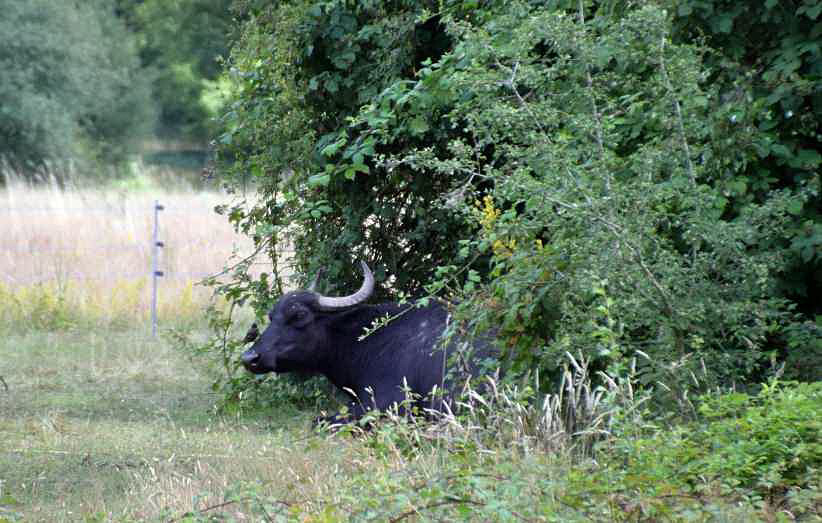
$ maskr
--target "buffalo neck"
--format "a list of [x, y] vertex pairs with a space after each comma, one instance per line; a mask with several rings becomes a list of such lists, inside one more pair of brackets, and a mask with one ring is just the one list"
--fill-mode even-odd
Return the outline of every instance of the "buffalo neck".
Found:
[[325, 348], [318, 363], [319, 371], [337, 386], [343, 388], [355, 388], [359, 386], [358, 377], [362, 375], [362, 370], [372, 364], [375, 354], [392, 341], [390, 329], [378, 329], [373, 332], [369, 331], [384, 318], [389, 318], [388, 325], [405, 322], [407, 317], [414, 314], [416, 310], [412, 305], [381, 304], [379, 305], [362, 305], [343, 312], [327, 313], [322, 320], [326, 326], [325, 331], [327, 338], [324, 342]]

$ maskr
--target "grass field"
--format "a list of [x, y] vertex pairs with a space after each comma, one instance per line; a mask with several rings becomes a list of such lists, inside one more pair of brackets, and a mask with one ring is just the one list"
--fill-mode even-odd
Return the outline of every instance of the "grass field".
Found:
[[[23, 516], [27, 520], [70, 521], [99, 517], [108, 520], [157, 518], [165, 507], [183, 511], [193, 508], [202, 492], [221, 492], [228, 482], [243, 477], [265, 479], [280, 474], [273, 468], [272, 453], [283, 434], [271, 433], [265, 421], [235, 421], [214, 417], [207, 384], [180, 354], [173, 352], [165, 342], [149, 339], [140, 331], [118, 331], [42, 333], [32, 332], [6, 337], [0, 347], [0, 375], [5, 376], [9, 389], [0, 398], [0, 483], [6, 511]], [[207, 505], [208, 495], [198, 501]]]
[[[246, 489], [260, 499], [274, 498], [293, 505], [302, 514], [336, 514], [341, 521], [344, 513], [360, 509], [343, 485], [351, 480], [360, 488], [379, 477], [388, 484], [397, 483], [397, 474], [427, 469], [425, 458], [408, 464], [402, 455], [385, 455], [355, 439], [317, 434], [310, 427], [309, 416], [288, 409], [265, 416], [230, 418], [215, 415], [205, 379], [179, 354], [162, 341], [151, 340], [134, 331], [82, 333], [27, 333], [4, 338], [0, 344], [0, 370], [10, 389], [0, 395], [0, 479], [1, 518], [35, 521], [84, 521], [165, 520], [222, 503]], [[253, 517], [260, 509], [247, 501], [216, 511], [226, 517]], [[436, 469], [432, 466], [427, 473], [435, 477]]]
[[[279, 402], [231, 416], [217, 411], [206, 362], [193, 360], [166, 333], [154, 339], [146, 326], [151, 210], [155, 197], [164, 203], [162, 237], [166, 244], [161, 292], [161, 330], [203, 338], [208, 292], [192, 285], [199, 277], [219, 270], [231, 252], [250, 248], [209, 209], [225, 197], [215, 193], [78, 191], [13, 186], [0, 193], [0, 378], [0, 521], [297, 521], [326, 522], [349, 521], [794, 521], [821, 521], [822, 493], [816, 485], [770, 499], [711, 480], [691, 486], [669, 472], [681, 465], [653, 459], [666, 445], [611, 439], [599, 454], [573, 447], [584, 439], [564, 433], [558, 414], [569, 411], [546, 401], [527, 402], [529, 391], [512, 385], [476, 405], [465, 418], [447, 418], [437, 423], [397, 418], [383, 422], [366, 434], [347, 430], [334, 434], [315, 430], [310, 421], [317, 413]], [[639, 404], [619, 399], [626, 391], [618, 387], [600, 394], [604, 410], [591, 410], [588, 428], [613, 431], [613, 422], [635, 419]], [[626, 466], [642, 457], [651, 463], [647, 471]], [[575, 380], [570, 390], [583, 391], [584, 380]], [[578, 404], [594, 401], [588, 388]], [[242, 337], [245, 325], [238, 325], [231, 336]], [[604, 459], [616, 448], [617, 461]]]
[[[210, 298], [209, 290], [196, 285], [197, 280], [220, 271], [232, 255], [243, 256], [251, 250], [250, 242], [236, 233], [212, 207], [227, 200], [224, 194], [147, 186], [140, 190], [63, 190], [55, 186], [32, 187], [12, 181], [0, 193], [0, 378], [0, 521], [154, 520], [204, 507], [244, 479], [265, 483], [284, 481], [283, 470], [304, 474], [305, 458], [293, 452], [301, 443], [289, 444], [293, 432], [304, 435], [307, 418], [290, 411], [273, 426], [271, 419], [232, 419], [216, 416], [209, 379], [164, 337], [151, 338], [148, 327], [153, 209], [156, 199], [166, 208], [160, 213], [160, 238], [165, 244], [160, 260], [159, 312], [161, 332], [169, 327], [189, 333], [203, 329], [203, 312]], [[328, 466], [338, 466], [339, 459], [328, 459]]]
[[[56, 300], [67, 306], [63, 309], [75, 317], [85, 316], [128, 324], [147, 320], [150, 310], [154, 205], [157, 200], [165, 209], [159, 213], [159, 239], [165, 246], [159, 251], [158, 268], [165, 274], [159, 281], [158, 306], [161, 319], [193, 314], [209, 296], [209, 290], [195, 285], [198, 281], [221, 270], [232, 255], [245, 256], [253, 249], [248, 239], [234, 232], [225, 219], [213, 211], [215, 206], [228, 200], [226, 196], [216, 192], [195, 192], [188, 190], [163, 190], [156, 187], [138, 191], [110, 188], [102, 190], [62, 190], [55, 186], [32, 187], [13, 182], [0, 189], [0, 220], [3, 230], [0, 240], [0, 302], [17, 301], [19, 309], [42, 307], [51, 313]], [[29, 310], [32, 321], [59, 321], [61, 316]], [[18, 323], [23, 319], [16, 317], [6, 320]], [[264, 263], [257, 269], [267, 270]]]

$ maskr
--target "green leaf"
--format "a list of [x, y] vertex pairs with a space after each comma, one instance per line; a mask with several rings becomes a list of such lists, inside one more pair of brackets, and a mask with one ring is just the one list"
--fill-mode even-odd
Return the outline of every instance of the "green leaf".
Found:
[[313, 175], [308, 178], [308, 183], [309, 187], [327, 186], [330, 182], [330, 174], [324, 173]]
[[803, 14], [812, 20], [816, 20], [819, 16], [822, 11], [822, 3], [817, 3], [813, 5], [805, 5], [801, 7], [797, 10], [797, 14]]
[[259, 223], [255, 228], [255, 235], [262, 237], [270, 237], [274, 232], [274, 225], [270, 223]]
[[817, 151], [810, 149], [800, 149], [796, 156], [799, 161], [803, 167], [811, 169], [817, 168], [822, 162], [822, 156]]
[[338, 141], [330, 144], [324, 147], [321, 151], [322, 156], [330, 157], [336, 154], [344, 143], [343, 141]]
[[788, 158], [792, 156], [792, 154], [789, 148], [782, 144], [773, 144], [771, 147], [771, 152], [777, 157], [784, 158]]
[[759, 129], [763, 131], [768, 131], [776, 127], [780, 123], [776, 119], [772, 119], [768, 118], [770, 119], [762, 120], [759, 124]]
[[737, 195], [741, 195], [747, 193], [747, 179], [740, 177], [730, 181], [727, 185], [728, 189], [733, 193]]
[[799, 200], [792, 200], [787, 207], [788, 212], [793, 215], [798, 215], [801, 213], [804, 206], [803, 201]]
[[429, 130], [429, 126], [425, 119], [419, 116], [417, 116], [409, 122], [409, 127], [412, 133], [412, 134], [419, 135], [424, 133]]
[[719, 33], [730, 34], [733, 28], [733, 22], [734, 24], [733, 16], [730, 15], [720, 16], [717, 26]]
[[357, 171], [362, 173], [367, 174], [371, 171], [367, 165], [359, 163], [360, 164], [353, 164], [344, 171], [344, 177], [347, 179], [352, 180], [355, 178]]

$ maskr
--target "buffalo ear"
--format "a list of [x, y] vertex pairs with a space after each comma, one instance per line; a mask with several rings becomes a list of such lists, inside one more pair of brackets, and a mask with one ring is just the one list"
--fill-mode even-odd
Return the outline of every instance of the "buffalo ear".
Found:
[[252, 324], [245, 337], [243, 341], [244, 344], [250, 343], [255, 341], [259, 336], [259, 331], [257, 323], [252, 323]]

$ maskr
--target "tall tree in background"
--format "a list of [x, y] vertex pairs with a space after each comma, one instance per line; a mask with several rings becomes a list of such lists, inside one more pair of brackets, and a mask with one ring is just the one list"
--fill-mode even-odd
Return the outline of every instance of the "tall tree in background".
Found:
[[122, 22], [115, 16], [113, 3], [106, 0], [88, 0], [81, 2], [55, 2], [48, 0], [0, 0], [0, 105], [0, 156], [15, 167], [24, 170], [50, 161], [54, 164], [82, 159], [122, 160], [138, 138], [146, 134], [153, 119], [149, 82], [142, 74], [135, 44]]
[[155, 131], [160, 138], [206, 142], [216, 130], [213, 120], [220, 110], [219, 78], [222, 73], [221, 57], [226, 55], [232, 23], [230, 8], [231, 0], [180, 0], [172, 2], [165, 0], [118, 0], [119, 13], [137, 35], [142, 63], [151, 79], [154, 98], [159, 107], [159, 117]]

